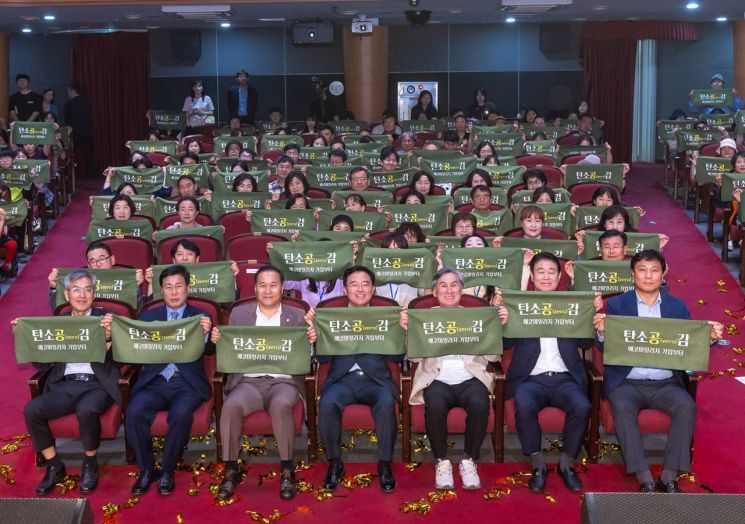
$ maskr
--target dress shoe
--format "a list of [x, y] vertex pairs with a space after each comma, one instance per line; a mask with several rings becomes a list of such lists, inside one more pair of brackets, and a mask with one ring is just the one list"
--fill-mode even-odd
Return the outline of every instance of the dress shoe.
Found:
[[145, 493], [148, 489], [151, 483], [155, 482], [158, 477], [158, 472], [151, 470], [146, 471], [141, 471], [137, 479], [132, 488], [131, 493], [134, 495], [141, 495]]
[[663, 483], [661, 479], [657, 481], [655, 488], [660, 492], [665, 493], [681, 493], [680, 488], [676, 480], [673, 480], [668, 483]]
[[378, 464], [379, 481], [381, 490], [386, 493], [392, 493], [396, 488], [396, 481], [393, 475], [390, 464]]
[[538, 468], [532, 470], [531, 476], [528, 482], [528, 486], [530, 490], [537, 493], [543, 491], [545, 487], [546, 481], [546, 477], [547, 469], [536, 469]]
[[159, 494], [164, 496], [172, 494], [174, 490], [175, 484], [173, 473], [169, 472], [162, 472], [161, 477], [158, 484], [158, 490]]
[[564, 482], [564, 483], [569, 490], [573, 492], [578, 492], [582, 490], [582, 483], [576, 471], [571, 467], [567, 469], [557, 468], [557, 472]]
[[56, 484], [63, 481], [66, 474], [65, 467], [63, 463], [60, 468], [50, 465], [47, 466], [45, 475], [41, 482], [36, 486], [36, 495], [45, 495], [51, 492]]
[[642, 493], [654, 493], [656, 492], [655, 488], [655, 484], [652, 482], [642, 482], [640, 485], [639, 492]]
[[80, 488], [80, 492], [85, 494], [91, 492], [97, 487], [98, 481], [98, 469], [96, 464], [90, 465], [83, 464], [81, 473]]
[[239, 470], [229, 468], [225, 468], [223, 479], [218, 488], [217, 498], [224, 500], [231, 498], [234, 494], [237, 487], [241, 483], [242, 475], [241, 471]]
[[326, 475], [322, 483], [322, 487], [327, 490], [335, 490], [338, 484], [342, 479], [344, 475], [344, 466], [342, 462], [338, 461], [330, 464]]
[[294, 471], [290, 469], [285, 469], [281, 471], [281, 477], [279, 491], [281, 498], [287, 500], [291, 499], [297, 494], [297, 484]]

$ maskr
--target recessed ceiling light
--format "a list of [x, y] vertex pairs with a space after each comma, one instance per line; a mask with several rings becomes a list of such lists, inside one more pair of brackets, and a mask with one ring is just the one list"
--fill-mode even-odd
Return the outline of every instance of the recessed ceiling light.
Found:
[[27, 27], [25, 27], [20, 30], [24, 33], [31, 33], [32, 31], [32, 29]]
[[220, 27], [225, 28], [230, 28], [231, 26], [230, 22], [222, 22], [221, 24], [220, 22]]
[[141, 18], [143, 16], [136, 14], [125, 14], [123, 17], [127, 20], [137, 20]]
[[261, 22], [284, 22], [285, 20], [285, 18], [259, 18], [258, 20]]
[[591, 8], [594, 11], [600, 11], [607, 10], [609, 6], [605, 5], [596, 5]]
[[453, 9], [448, 11], [449, 14], [461, 14], [464, 12], [460, 9]]
[[640, 21], [640, 18], [638, 17], [629, 17], [625, 19], [628, 21]]
[[46, 15], [42, 18], [47, 21], [52, 21], [56, 19], [55, 15], [53, 15], [49, 14], [51, 15]]
[[152, 26], [146, 26], [145, 28], [149, 30], [155, 30], [160, 28], [160, 26], [154, 26], [150, 25]]
[[507, 17], [505, 20], [506, 23], [515, 23], [517, 21], [516, 18], [512, 17]]
[[716, 21], [721, 22], [725, 22], [729, 19], [727, 17], [721, 16], [716, 18]]
[[38, 16], [20, 16], [21, 19], [25, 21], [36, 21], [40, 19]]
[[686, 4], [686, 8], [690, 10], [694, 10], [699, 8], [699, 4], [695, 2], [690, 2]]
[[357, 15], [358, 13], [358, 11], [354, 10], [344, 10], [346, 11], [341, 11], [340, 15], [341, 14], [347, 16]]
[[588, 19], [586, 18], [572, 18], [573, 21], [585, 21]]

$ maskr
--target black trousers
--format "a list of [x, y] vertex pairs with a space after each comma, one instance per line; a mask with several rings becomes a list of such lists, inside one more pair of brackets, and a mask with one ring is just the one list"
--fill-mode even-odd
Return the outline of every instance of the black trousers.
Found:
[[342, 415], [345, 407], [352, 404], [362, 404], [370, 406], [375, 425], [375, 430], [378, 441], [378, 460], [383, 461], [391, 461], [397, 433], [397, 421], [395, 411], [396, 400], [389, 388], [383, 386], [366, 376], [351, 373], [346, 375], [326, 389], [321, 396], [319, 403], [319, 428], [320, 436], [325, 446], [327, 460], [335, 460], [340, 458], [341, 454]]
[[55, 440], [52, 435], [48, 421], [74, 412], [79, 422], [80, 440], [85, 451], [94, 451], [99, 447], [101, 434], [100, 415], [115, 402], [99, 381], [63, 381], [51, 385], [46, 393], [29, 401], [24, 408], [24, 416], [27, 428], [30, 434], [35, 451], [40, 451], [55, 445]]
[[447, 439], [448, 435], [447, 422], [448, 411], [455, 407], [460, 407], [466, 410], [467, 414], [464, 444], [464, 453], [472, 459], [478, 460], [482, 443], [487, 429], [490, 405], [488, 388], [475, 377], [459, 384], [451, 385], [435, 380], [422, 391], [425, 403], [425, 427], [435, 459], [445, 459], [447, 455]]
[[669, 415], [671, 419], [663, 462], [663, 468], [678, 471], [690, 471], [691, 461], [690, 448], [695, 427], [696, 405], [689, 393], [673, 378], [663, 380], [641, 380], [627, 379], [609, 395], [616, 431], [626, 465], [628, 474], [643, 472], [649, 469], [644, 453], [643, 443], [638, 424], [638, 416], [641, 409], [654, 409], [662, 411]]
[[575, 381], [569, 373], [550, 376], [541, 375], [531, 376], [516, 389], [514, 396], [516, 427], [523, 453], [528, 456], [542, 450], [542, 431], [537, 417], [543, 407], [557, 407], [566, 413], [562, 437], [564, 452], [571, 457], [578, 457], [588, 426], [591, 409], [591, 405], [586, 390]]
[[101, 175], [97, 171], [93, 147], [93, 137], [74, 137], [74, 154], [76, 162], [83, 167], [82, 172], [86, 178], [95, 178]]
[[203, 400], [177, 372], [168, 382], [160, 375], [134, 394], [129, 404], [125, 419], [127, 439], [135, 454], [138, 467], [142, 471], [154, 470], [155, 465], [150, 428], [158, 411], [168, 410], [167, 422], [168, 426], [162, 458], [161, 471], [173, 472], [189, 440], [194, 411], [202, 404]]

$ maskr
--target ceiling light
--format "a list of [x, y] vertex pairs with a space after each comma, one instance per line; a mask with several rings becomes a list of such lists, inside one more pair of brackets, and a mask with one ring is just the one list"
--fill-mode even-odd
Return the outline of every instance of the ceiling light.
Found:
[[609, 6], [605, 5], [596, 5], [591, 8], [594, 11], [600, 11], [607, 10]]
[[141, 18], [143, 16], [136, 14], [125, 14], [124, 17], [127, 20], [137, 20]]
[[285, 20], [285, 18], [259, 18], [258, 20], [261, 22], [284, 22]]
[[448, 11], [449, 14], [461, 14], [464, 12], [460, 9], [453, 9]]
[[221, 24], [220, 22], [220, 27], [225, 28], [230, 28], [231, 26], [230, 22], [222, 22]]
[[727, 17], [721, 16], [719, 17], [717, 17], [716, 20], [718, 22], [725, 22], [729, 19]]
[[46, 15], [42, 18], [47, 21], [52, 21], [56, 19], [55, 15]]
[[516, 18], [512, 17], [507, 17], [505, 20], [506, 23], [515, 23], [517, 21]]
[[690, 3], [686, 4], [686, 8], [690, 10], [694, 10], [699, 8], [699, 4], [695, 2], [688, 2]]
[[341, 11], [340, 15], [341, 14], [347, 16], [353, 16], [358, 14], [358, 11], [354, 10], [344, 10], [346, 11]]
[[20, 30], [24, 33], [31, 33], [32, 31], [32, 29], [27, 27], [25, 27]]

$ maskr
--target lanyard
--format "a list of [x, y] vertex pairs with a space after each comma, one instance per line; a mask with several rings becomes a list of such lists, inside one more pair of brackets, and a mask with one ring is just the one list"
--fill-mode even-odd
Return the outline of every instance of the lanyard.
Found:
[[395, 301], [400, 288], [400, 285], [396, 285], [395, 292], [393, 290], [393, 285], [395, 285], [390, 283], [388, 284], [389, 288], [389, 292], [391, 296], [391, 298]]

